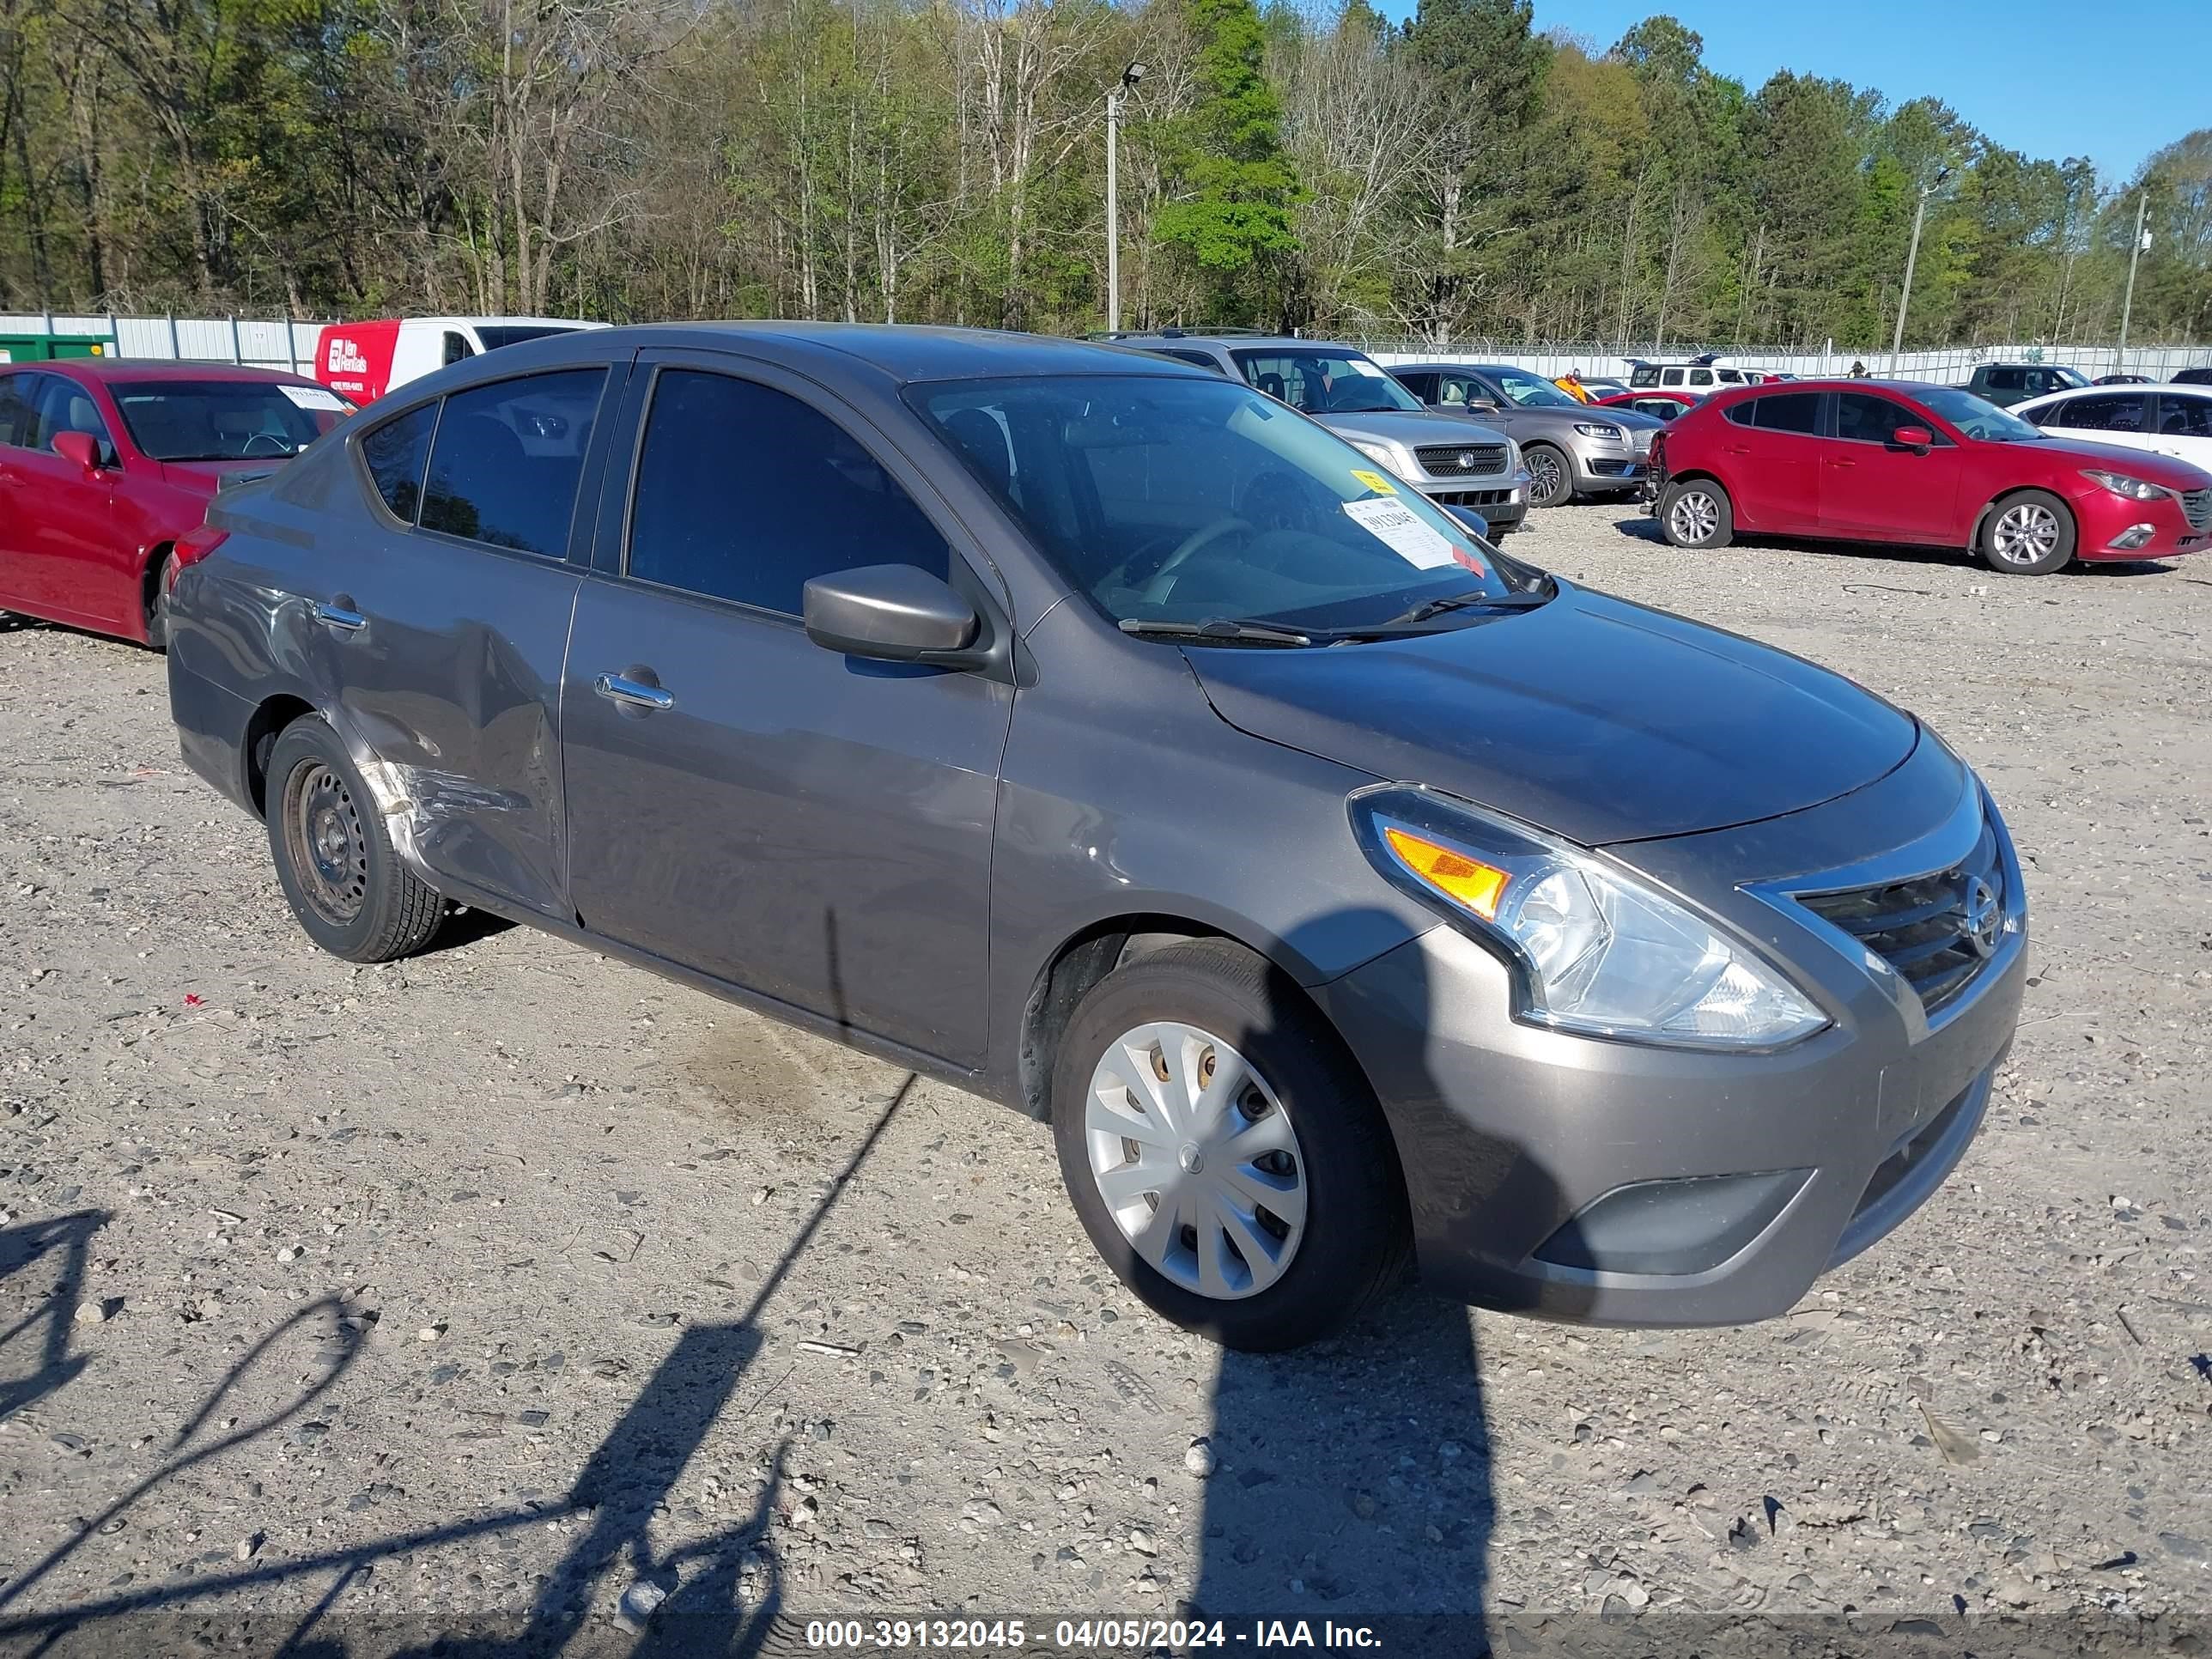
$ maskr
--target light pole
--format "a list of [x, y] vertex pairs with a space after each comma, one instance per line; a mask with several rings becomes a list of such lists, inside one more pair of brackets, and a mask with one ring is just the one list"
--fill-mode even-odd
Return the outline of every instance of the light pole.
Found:
[[2135, 283], [2139, 255], [2146, 242], [2144, 229], [2148, 191], [2139, 193], [2138, 211], [2131, 247], [2130, 258], [2118, 349], [2114, 364], [2115, 374], [2124, 372], [2124, 361], [2131, 316], [2132, 293]]
[[1932, 182], [1921, 189], [1918, 194], [1904, 280], [1893, 335], [1890, 368], [1893, 377], [1896, 374], [1906, 314], [1917, 260], [1917, 246], [1922, 234], [1926, 202], [1948, 178], [1948, 167], [1939, 167]]
[[1118, 234], [1118, 131], [1122, 100], [1136, 90], [1147, 68], [1142, 62], [1133, 61], [1124, 69], [1120, 83], [1107, 94], [1106, 215], [1107, 227], [1108, 331], [1118, 331], [1121, 327]]

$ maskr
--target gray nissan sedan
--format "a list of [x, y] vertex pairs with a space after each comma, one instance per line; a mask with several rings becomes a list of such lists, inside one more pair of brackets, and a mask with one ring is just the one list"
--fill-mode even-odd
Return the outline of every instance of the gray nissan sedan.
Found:
[[1221, 376], [1110, 346], [925, 328], [731, 324], [574, 332], [459, 364], [367, 408], [276, 476], [224, 492], [179, 552], [168, 655], [173, 714], [189, 764], [264, 823], [282, 889], [313, 940], [354, 962], [420, 951], [457, 904], [541, 927], [1048, 1119], [1074, 1208], [1113, 1269], [1164, 1317], [1243, 1348], [1289, 1347], [1339, 1327], [1413, 1261], [1429, 1284], [1472, 1302], [1615, 1325], [1731, 1323], [1773, 1316], [1927, 1200], [1972, 1141], [2017, 1020], [2027, 950], [2021, 871], [1996, 810], [1974, 775], [1912, 715], [1787, 653], [1574, 586], [1512, 559], [1297, 410]]

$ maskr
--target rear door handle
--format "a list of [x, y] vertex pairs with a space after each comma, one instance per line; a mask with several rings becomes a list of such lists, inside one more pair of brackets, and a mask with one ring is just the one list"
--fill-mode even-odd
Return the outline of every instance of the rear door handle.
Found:
[[339, 631], [349, 633], [358, 631], [368, 624], [368, 617], [362, 613], [335, 603], [317, 603], [313, 608], [316, 619], [325, 625]]
[[652, 711], [665, 711], [674, 707], [673, 695], [664, 689], [612, 673], [601, 673], [595, 678], [594, 689], [597, 695], [619, 705]]
[[1856, 467], [1856, 461], [1849, 459], [1838, 459], [1832, 458], [1828, 460], [1827, 465], [1840, 469], [1849, 469]]

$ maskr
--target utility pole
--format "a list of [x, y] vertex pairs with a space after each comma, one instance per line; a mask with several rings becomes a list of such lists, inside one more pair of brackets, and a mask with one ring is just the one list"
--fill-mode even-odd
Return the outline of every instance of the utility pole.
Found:
[[2129, 271], [2125, 291], [2118, 345], [2114, 364], [2114, 373], [2124, 372], [2124, 361], [2130, 321], [2133, 289], [2135, 285], [2139, 255], [2146, 241], [2144, 225], [2147, 209], [2147, 190], [2139, 193], [2138, 210], [2131, 246]]
[[1118, 210], [1118, 135], [1122, 100], [1135, 91], [1146, 72], [1146, 64], [1132, 61], [1124, 70], [1119, 85], [1108, 92], [1106, 101], [1106, 196], [1108, 300], [1107, 318], [1109, 331], [1118, 331], [1121, 327]]
[[1921, 189], [1918, 195], [1893, 341], [1890, 371], [1893, 377], [1898, 370], [1898, 362], [1916, 265], [1917, 246], [1921, 237], [1927, 200], [1948, 179], [1949, 169], [1946, 167], [1938, 167], [1934, 181]]

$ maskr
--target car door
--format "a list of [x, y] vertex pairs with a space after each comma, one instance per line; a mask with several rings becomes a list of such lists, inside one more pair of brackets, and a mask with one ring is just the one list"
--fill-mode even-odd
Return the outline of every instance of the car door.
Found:
[[[592, 485], [605, 452], [603, 410], [621, 372], [603, 361], [507, 377], [418, 404], [374, 426], [354, 442], [371, 499], [360, 544], [313, 565], [310, 678], [332, 687], [347, 732], [392, 767], [391, 786], [409, 801], [406, 823], [422, 862], [455, 898], [485, 897], [568, 921], [559, 730], [561, 674], [583, 558], [570, 562], [572, 544], [587, 547]], [[563, 443], [526, 447], [524, 435], [546, 429], [557, 416]]]
[[0, 371], [0, 607], [32, 608], [33, 543], [40, 530], [38, 478], [30, 464], [39, 442], [39, 404], [45, 375], [27, 369]]
[[1723, 421], [1720, 439], [1726, 469], [1723, 480], [1731, 495], [1739, 527], [1779, 532], [1814, 530], [1818, 524], [1820, 392], [1764, 393], [1733, 403], [1722, 411]]
[[[1819, 446], [1820, 529], [1825, 533], [1880, 540], [1940, 544], [1960, 539], [1957, 517], [1963, 463], [1960, 450], [1918, 410], [1879, 392], [1850, 391], [1833, 394], [1832, 427]], [[1896, 441], [1896, 431], [1916, 427], [1928, 430], [1934, 441], [1924, 452]]]
[[117, 532], [113, 499], [119, 475], [111, 467], [86, 468], [53, 451], [53, 440], [63, 432], [79, 431], [94, 438], [96, 454], [106, 459], [114, 456], [112, 441], [89, 388], [70, 377], [46, 371], [36, 375], [35, 443], [10, 453], [11, 495], [19, 521], [12, 533], [18, 595], [25, 610], [57, 621], [110, 631], [122, 625], [123, 599], [137, 602], [118, 572], [124, 562], [114, 545]]
[[[951, 580], [985, 607], [998, 603], [989, 567], [954, 549], [959, 532], [915, 469], [881, 434], [809, 381], [745, 358], [707, 351], [643, 354], [623, 417], [635, 465], [625, 489], [605, 491], [594, 571], [580, 595], [563, 692], [573, 895], [584, 925], [595, 932], [854, 1030], [965, 1066], [984, 1056], [990, 859], [998, 772], [1013, 702], [1011, 686], [964, 672], [867, 662], [815, 646], [800, 622], [806, 580], [870, 564], [911, 563]], [[978, 444], [1005, 443], [989, 416]]]
[[2212, 472], [2212, 392], [2197, 392], [2168, 389], [2156, 393], [2154, 447]]

